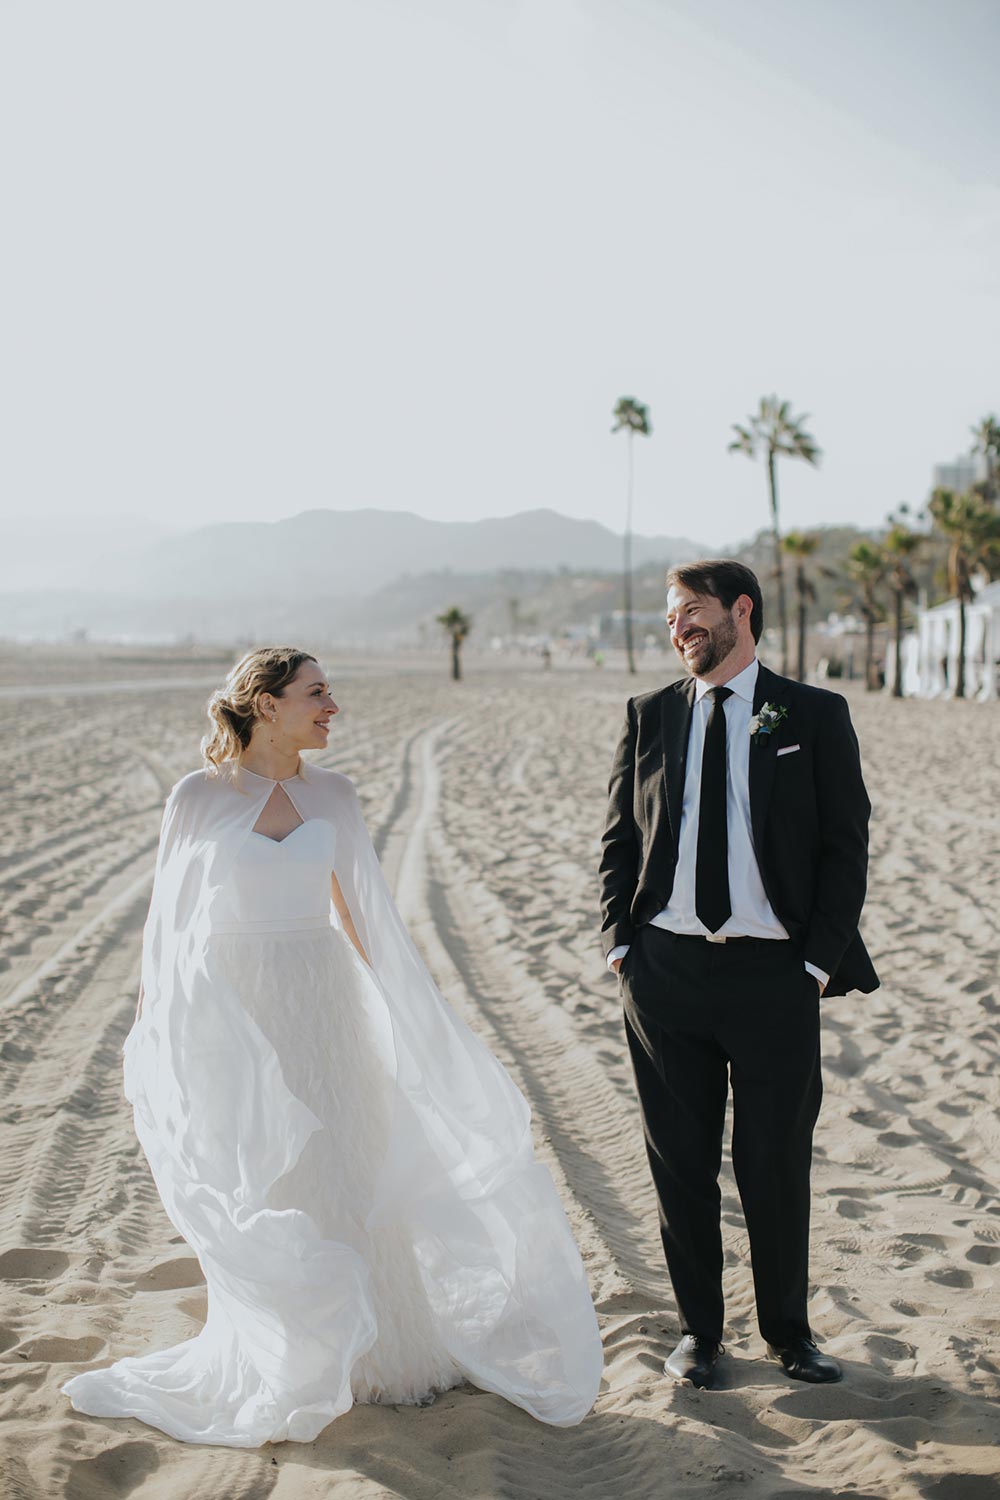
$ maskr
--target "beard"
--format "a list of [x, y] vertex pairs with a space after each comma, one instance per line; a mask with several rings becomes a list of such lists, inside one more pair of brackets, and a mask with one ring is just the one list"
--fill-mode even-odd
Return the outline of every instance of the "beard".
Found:
[[703, 631], [697, 648], [685, 653], [682, 642], [676, 648], [689, 675], [703, 676], [712, 671], [722, 663], [737, 645], [738, 634], [735, 622], [728, 616], [712, 628], [700, 627], [698, 632], [689, 632], [688, 638]]

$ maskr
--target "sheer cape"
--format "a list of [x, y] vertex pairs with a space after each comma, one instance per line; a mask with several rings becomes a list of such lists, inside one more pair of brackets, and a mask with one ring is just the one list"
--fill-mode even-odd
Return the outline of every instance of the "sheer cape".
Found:
[[[181, 1407], [174, 1418], [155, 1378], [128, 1381], [128, 1366], [150, 1366], [141, 1358], [78, 1377], [67, 1388], [80, 1408], [109, 1414], [99, 1377], [128, 1386], [128, 1410], [179, 1437], [249, 1446], [267, 1438], [309, 1440], [351, 1405], [350, 1366], [375, 1340], [363, 1259], [351, 1244], [322, 1238], [305, 1205], [279, 1211], [268, 1207], [268, 1189], [294, 1164], [318, 1120], [285, 1086], [279, 1056], [233, 993], [211, 993], [211, 1004], [194, 1004], [216, 908], [239, 851], [275, 786], [228, 763], [217, 773], [195, 772], [177, 784], [166, 803], [151, 906], [144, 934], [142, 1010], [125, 1044], [125, 1089], [165, 1210], [201, 1261], [210, 1288], [209, 1315], [229, 1320], [223, 1333], [260, 1375], [258, 1395], [217, 1434], [209, 1423], [194, 1435]], [[475, 1385], [501, 1395], [543, 1421], [565, 1426], [581, 1421], [595, 1400], [601, 1373], [601, 1345], [584, 1271], [549, 1172], [534, 1160], [527, 1103], [500, 1064], [444, 1001], [405, 929], [381, 872], [351, 781], [338, 773], [307, 764], [298, 778], [281, 783], [303, 820], [326, 819], [335, 829], [335, 871], [373, 972], [372, 1029], [394, 1082], [389, 1145], [375, 1186], [368, 1226], [403, 1223], [413, 1243], [436, 1329], [449, 1354]], [[178, 1357], [197, 1363], [197, 1339], [163, 1355]]]

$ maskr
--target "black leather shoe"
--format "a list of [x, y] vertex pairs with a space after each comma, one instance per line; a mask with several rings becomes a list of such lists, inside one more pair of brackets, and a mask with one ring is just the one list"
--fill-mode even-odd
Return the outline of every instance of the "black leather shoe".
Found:
[[710, 1388], [713, 1383], [715, 1366], [718, 1358], [724, 1351], [722, 1344], [715, 1340], [690, 1334], [684, 1335], [664, 1364], [664, 1373], [678, 1381], [686, 1381], [699, 1388]]
[[812, 1340], [799, 1339], [794, 1341], [786, 1348], [781, 1349], [768, 1345], [768, 1355], [771, 1359], [781, 1363], [787, 1374], [792, 1378], [815, 1384], [838, 1382], [842, 1379], [842, 1371], [838, 1362], [830, 1356], [823, 1354]]

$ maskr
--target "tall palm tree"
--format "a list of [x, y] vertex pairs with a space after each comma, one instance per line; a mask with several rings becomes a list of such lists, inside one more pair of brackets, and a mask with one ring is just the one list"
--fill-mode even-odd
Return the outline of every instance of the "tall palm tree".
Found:
[[437, 617], [437, 621], [451, 638], [452, 656], [452, 680], [461, 681], [461, 648], [472, 627], [472, 619], [456, 606], [452, 606]]
[[902, 668], [905, 599], [918, 591], [910, 560], [925, 541], [921, 534], [913, 531], [899, 519], [890, 516], [890, 528], [882, 544], [886, 568], [886, 581], [893, 595], [894, 613], [895, 658], [892, 691], [894, 698], [903, 697]]
[[1000, 515], [987, 498], [978, 493], [958, 494], [951, 489], [939, 488], [934, 491], [927, 507], [936, 528], [948, 544], [947, 573], [949, 591], [958, 599], [959, 635], [955, 698], [965, 698], [965, 659], [967, 631], [966, 605], [974, 598], [972, 579], [981, 569], [991, 576], [1000, 566]]
[[877, 689], [879, 684], [876, 678], [874, 656], [874, 628], [884, 614], [878, 595], [878, 590], [885, 578], [886, 562], [880, 549], [867, 541], [858, 541], [848, 554], [847, 571], [857, 590], [855, 599], [865, 621], [866, 629], [865, 673], [866, 689], [870, 691]]
[[755, 460], [759, 451], [766, 455], [779, 620], [782, 644], [782, 673], [788, 675], [788, 630], [779, 521], [776, 463], [778, 456], [798, 457], [817, 467], [821, 453], [814, 440], [803, 428], [808, 416], [792, 417], [789, 403], [773, 396], [760, 398], [758, 412], [747, 419], [747, 425], [732, 424], [736, 436], [728, 446], [729, 452], [741, 452]]
[[646, 436], [650, 435], [652, 430], [647, 407], [630, 396], [619, 398], [613, 412], [615, 422], [611, 430], [613, 434], [620, 430], [626, 430], [628, 437], [628, 479], [623, 561], [623, 592], [625, 635], [628, 670], [632, 675], [636, 671], [633, 648], [632, 617], [632, 568], [631, 564], [633, 489], [633, 438], [636, 433]]
[[797, 603], [798, 629], [797, 656], [797, 679], [804, 682], [806, 674], [806, 650], [808, 627], [808, 605], [816, 599], [816, 587], [807, 570], [806, 563], [819, 546], [819, 538], [814, 534], [793, 532], [784, 537], [781, 544], [784, 553], [795, 559], [795, 571], [794, 580]]

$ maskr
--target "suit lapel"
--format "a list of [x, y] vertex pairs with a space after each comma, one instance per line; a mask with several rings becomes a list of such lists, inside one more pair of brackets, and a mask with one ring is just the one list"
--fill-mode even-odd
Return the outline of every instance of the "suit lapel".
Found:
[[692, 711], [695, 698], [696, 684], [692, 677], [677, 690], [664, 692], [662, 700], [662, 747], [667, 806], [674, 848], [678, 848], [682, 812], [687, 751]]
[[[753, 843], [759, 867], [762, 859], [763, 835], [773, 782], [778, 745], [782, 737], [780, 728], [761, 741], [752, 736], [749, 751], [748, 783]], [[765, 703], [787, 705], [787, 694], [783, 694], [784, 680], [760, 665], [753, 701], [753, 711], [755, 716]]]

